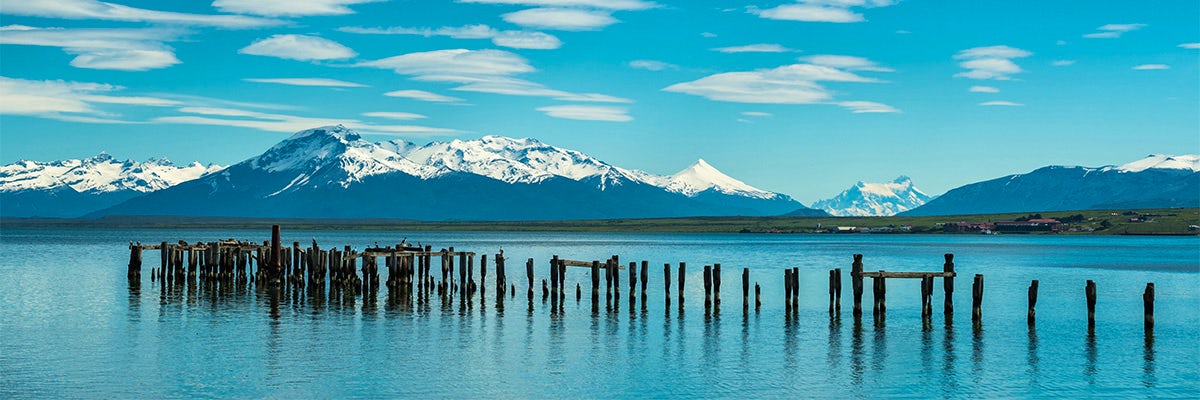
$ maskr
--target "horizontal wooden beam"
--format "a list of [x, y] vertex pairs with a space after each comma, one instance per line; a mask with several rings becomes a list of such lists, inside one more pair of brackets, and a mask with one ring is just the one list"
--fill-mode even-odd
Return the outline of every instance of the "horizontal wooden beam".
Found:
[[[585, 267], [590, 268], [593, 262], [589, 261], [583, 261], [573, 260], [559, 259], [565, 266], [576, 267]], [[607, 268], [604, 262], [600, 262], [599, 265], [601, 269]], [[618, 269], [625, 269], [625, 266], [621, 265], [618, 265]]]
[[927, 277], [932, 277], [951, 278], [956, 276], [956, 272], [902, 272], [880, 271], [873, 271], [869, 272], [863, 272], [859, 275], [863, 277], [894, 278], [900, 278], [921, 279]]

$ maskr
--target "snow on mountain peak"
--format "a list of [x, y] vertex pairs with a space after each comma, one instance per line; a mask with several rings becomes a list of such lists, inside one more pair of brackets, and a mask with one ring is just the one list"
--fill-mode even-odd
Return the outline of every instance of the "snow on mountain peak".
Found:
[[751, 186], [741, 181], [724, 174], [701, 158], [687, 168], [670, 177], [666, 186], [669, 191], [683, 194], [689, 196], [693, 196], [701, 192], [712, 189], [722, 193], [740, 195], [751, 197], [768, 199], [777, 197], [778, 194], [761, 190]]
[[1141, 172], [1150, 169], [1172, 169], [1189, 170], [1193, 172], [1200, 172], [1200, 155], [1179, 155], [1175, 156], [1160, 154], [1152, 154], [1142, 159], [1116, 167], [1116, 170], [1124, 172]]
[[812, 207], [824, 210], [834, 216], [884, 216], [893, 215], [919, 206], [929, 201], [931, 197], [914, 187], [910, 178], [903, 175], [889, 183], [867, 183], [860, 181], [849, 189], [832, 198], [815, 202]]
[[152, 158], [144, 162], [138, 162], [130, 160], [118, 161], [106, 152], [102, 152], [96, 156], [84, 159], [63, 160], [50, 162], [22, 161], [0, 167], [0, 191], [7, 192], [26, 190], [46, 190], [67, 187], [82, 193], [101, 193], [128, 190], [140, 192], [151, 192], [175, 185], [221, 169], [217, 164], [205, 166], [197, 162], [184, 166], [176, 166], [165, 158]]

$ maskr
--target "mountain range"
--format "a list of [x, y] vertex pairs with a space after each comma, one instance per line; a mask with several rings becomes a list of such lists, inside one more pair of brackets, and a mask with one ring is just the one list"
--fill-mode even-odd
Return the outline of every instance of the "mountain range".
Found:
[[955, 188], [922, 206], [900, 214], [916, 216], [1107, 209], [1200, 207], [1200, 155], [1150, 155], [1143, 159], [1119, 166], [1090, 167], [1074, 166], [1051, 166], [1040, 168], [1025, 174], [1016, 174]]
[[75, 159], [49, 162], [21, 161], [0, 167], [0, 215], [9, 216], [75, 217], [120, 203], [129, 199], [198, 178], [202, 175], [220, 170], [222, 166], [196, 163], [178, 166], [166, 159], [152, 159], [142, 162], [129, 160], [119, 161], [104, 152], [86, 159]]
[[812, 203], [812, 208], [823, 210], [834, 216], [892, 216], [921, 206], [933, 198], [914, 186], [911, 179], [906, 176], [900, 176], [891, 182], [885, 183], [867, 183], [860, 181], [853, 186], [832, 198]]
[[184, 182], [85, 213], [89, 217], [120, 215], [319, 218], [379, 218], [425, 220], [520, 220], [716, 216], [757, 216], [778, 215], [804, 206], [786, 195], [760, 190], [724, 174], [701, 159], [673, 176], [661, 176], [614, 166], [580, 152], [547, 145], [536, 140], [489, 136], [478, 139], [431, 143], [423, 146], [400, 140], [377, 143], [366, 141], [358, 133], [339, 125], [301, 131], [257, 156]]

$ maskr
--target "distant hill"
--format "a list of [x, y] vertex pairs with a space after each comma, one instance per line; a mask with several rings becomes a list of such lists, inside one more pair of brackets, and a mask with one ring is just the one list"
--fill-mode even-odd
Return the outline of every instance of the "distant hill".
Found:
[[259, 155], [212, 174], [93, 212], [88, 216], [133, 215], [258, 217], [301, 218], [391, 218], [433, 221], [544, 220], [702, 216], [756, 216], [777, 215], [805, 207], [786, 195], [757, 189], [720, 172], [702, 159], [673, 176], [660, 176], [613, 166], [581, 152], [549, 146], [536, 140], [489, 136], [474, 140], [431, 143], [422, 147], [406, 141], [371, 143], [357, 133], [339, 125], [301, 131]]
[[1091, 167], [1069, 166], [1048, 166], [1023, 174], [1017, 174], [955, 188], [922, 206], [899, 215], [916, 216], [1074, 210], [1200, 207], [1200, 155], [1171, 156], [1165, 155], [1152, 155], [1143, 159], [1119, 166]]

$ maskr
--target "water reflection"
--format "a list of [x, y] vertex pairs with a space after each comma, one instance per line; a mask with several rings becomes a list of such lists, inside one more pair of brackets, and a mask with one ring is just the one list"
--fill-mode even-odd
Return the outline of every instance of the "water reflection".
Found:
[[957, 364], [955, 344], [955, 330], [953, 322], [953, 314], [948, 312], [945, 316], [944, 335], [942, 340], [943, 348], [943, 364], [941, 370], [941, 389], [944, 396], [950, 396], [957, 393], [957, 389], [958, 383], [955, 369]]
[[1097, 356], [1096, 345], [1096, 337], [1093, 330], [1090, 326], [1085, 341], [1085, 357], [1086, 361], [1084, 367], [1083, 374], [1086, 378], [1089, 385], [1094, 385], [1097, 369], [1096, 360]]
[[1155, 337], [1153, 327], [1148, 326], [1145, 331], [1143, 353], [1143, 375], [1142, 382], [1144, 387], [1149, 388], [1153, 388], [1157, 382], [1155, 371], [1155, 359], [1156, 355], [1154, 347]]
[[851, 352], [851, 383], [855, 386], [861, 385], [863, 380], [863, 375], [865, 370], [863, 358], [863, 338], [861, 318], [855, 318], [852, 329]]
[[972, 365], [972, 374], [973, 382], [977, 384], [981, 383], [983, 379], [983, 373], [984, 331], [979, 323], [975, 321], [974, 325], [972, 340], [972, 355], [971, 359]]
[[1036, 387], [1039, 385], [1040, 375], [1040, 357], [1038, 353], [1038, 336], [1036, 328], [1032, 325], [1030, 325], [1028, 331], [1027, 354], [1027, 366], [1028, 364], [1027, 374], [1030, 379], [1029, 383], [1031, 387]]

